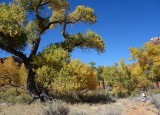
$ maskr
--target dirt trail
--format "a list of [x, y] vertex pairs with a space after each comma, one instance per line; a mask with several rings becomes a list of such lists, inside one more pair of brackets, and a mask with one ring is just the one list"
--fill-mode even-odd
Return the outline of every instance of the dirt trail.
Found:
[[[79, 105], [76, 107], [79, 111], [85, 111], [86, 115], [111, 115], [110, 112], [113, 112], [115, 114], [120, 114], [120, 110], [121, 111], [121, 115], [157, 115], [156, 113], [157, 111], [150, 102], [149, 102], [145, 104], [147, 105], [143, 106], [142, 102], [138, 100], [138, 101], [127, 99], [121, 99], [119, 100], [115, 103], [104, 105], [106, 104], [102, 105], [93, 105], [89, 107], [87, 105], [86, 108], [83, 104], [83, 106]], [[75, 107], [74, 108], [75, 110]]]
[[132, 110], [127, 114], [130, 115], [156, 115], [156, 113], [149, 110], [148, 109], [147, 107], [142, 107], [144, 106], [140, 105], [136, 108], [132, 108], [134, 109]]

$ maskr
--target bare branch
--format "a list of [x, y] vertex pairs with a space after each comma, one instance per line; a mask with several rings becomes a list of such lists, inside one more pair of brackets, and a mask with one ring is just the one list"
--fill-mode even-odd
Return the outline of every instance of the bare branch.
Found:
[[81, 20], [81, 18], [79, 18], [73, 22], [74, 21], [67, 21], [67, 16], [65, 16], [65, 18], [63, 22], [63, 27], [61, 31], [64, 38], [65, 40], [67, 35], [66, 34], [66, 30], [67, 24], [74, 24]]
[[51, 25], [56, 24], [61, 24], [59, 25], [64, 24], [63, 26], [62, 33], [63, 37], [66, 38], [66, 28], [67, 24], [72, 24], [76, 23], [82, 19], [80, 18], [79, 18], [73, 22], [74, 21], [67, 21], [67, 17], [66, 15], [64, 20], [57, 21], [53, 21], [47, 24], [47, 26], [44, 25], [44, 21], [45, 19], [40, 16], [39, 12], [39, 8], [44, 5], [48, 4], [50, 2], [42, 3], [42, 0], [40, 0], [39, 4], [36, 8], [35, 13], [36, 11], [36, 17], [38, 21], [38, 25], [40, 30], [39, 34], [39, 38], [36, 39], [34, 46], [31, 52], [30, 57], [34, 55], [36, 55], [36, 53], [38, 49], [40, 42], [41, 39], [40, 38], [41, 34], [45, 32], [45, 31], [51, 27]]
[[[36, 13], [36, 17], [38, 21], [38, 25], [41, 30], [43, 30], [44, 26], [43, 21], [44, 23], [44, 19], [40, 16], [39, 11], [39, 7], [41, 6], [42, 0], [40, 0], [38, 6], [37, 6], [35, 11]], [[42, 34], [40, 31], [39, 36], [39, 38], [37, 38], [33, 47], [31, 50], [31, 52], [29, 58], [31, 58], [34, 54], [35, 56], [38, 49], [40, 42], [41, 38], [40, 40], [40, 35]]]
[[65, 40], [66, 38], [66, 32], [67, 20], [67, 16], [65, 14], [65, 17], [63, 27], [61, 31], [64, 38]]
[[14, 49], [3, 46], [5, 45], [0, 44], [0, 48], [3, 50], [8, 52], [14, 55], [19, 57], [25, 62], [27, 58], [22, 52], [18, 51], [17, 51]]
[[39, 46], [41, 40], [40, 37], [36, 39], [34, 46], [31, 50], [31, 52], [29, 58], [32, 58], [30, 57], [35, 56]]
[[43, 28], [40, 33], [41, 34], [47, 30], [48, 29], [49, 29], [51, 25], [56, 24], [62, 24], [63, 21], [55, 21], [48, 23], [48, 25], [44, 27]]
[[[34, 54], [35, 56], [38, 49], [41, 39], [40, 37], [36, 39], [34, 46], [29, 57], [33, 56]], [[57, 23], [61, 24], [61, 22], [59, 21], [53, 21], [55, 22], [50, 22], [45, 28], [44, 26], [40, 32], [40, 35], [39, 36], [48, 29], [49, 29], [52, 24], [57, 24]]]
[[68, 21], [65, 23], [70, 24], [74, 24], [81, 20], [81, 17], [76, 20], [74, 21]]
[[66, 39], [66, 28], [67, 24], [65, 22], [62, 29], [62, 34], [65, 39]]

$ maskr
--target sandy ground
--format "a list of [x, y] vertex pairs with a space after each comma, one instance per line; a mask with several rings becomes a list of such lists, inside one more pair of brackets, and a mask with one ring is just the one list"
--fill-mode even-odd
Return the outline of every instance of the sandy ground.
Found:
[[[129, 99], [121, 99], [116, 102], [117, 103], [105, 104], [91, 104], [93, 105], [85, 104], [76, 104], [72, 105], [68, 104], [67, 105], [70, 109], [70, 115], [107, 115], [119, 115], [120, 112], [121, 114], [122, 115], [156, 115], [157, 110], [155, 109], [153, 105], [148, 102], [144, 107], [141, 102]], [[26, 105], [22, 104], [10, 105], [6, 105], [0, 106], [0, 115], [43, 115], [43, 108], [47, 108], [48, 107], [47, 104], [43, 104], [43, 105], [39, 103], [34, 103], [36, 104]]]

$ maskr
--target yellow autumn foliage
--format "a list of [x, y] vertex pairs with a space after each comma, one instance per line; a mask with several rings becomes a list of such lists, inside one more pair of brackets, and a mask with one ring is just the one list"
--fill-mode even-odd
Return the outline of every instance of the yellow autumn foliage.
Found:
[[77, 91], [88, 90], [92, 90], [96, 89], [96, 88], [98, 84], [97, 80], [96, 79], [97, 71], [96, 71], [93, 69], [88, 65], [83, 64], [83, 63], [78, 61], [78, 59], [76, 59], [70, 62], [70, 63], [65, 65], [61, 70], [58, 77], [55, 80], [52, 85], [53, 89], [60, 91]]
[[160, 73], [160, 55], [159, 51], [160, 47], [160, 43], [155, 45], [155, 44], [150, 43], [152, 42], [148, 42], [144, 44], [143, 48], [130, 48], [130, 51], [133, 59], [135, 59], [139, 62], [136, 63], [138, 63], [136, 67], [133, 72], [134, 74], [138, 74], [140, 73], [144, 75], [148, 78], [153, 81], [160, 81], [159, 79]]
[[35, 70], [37, 74], [36, 79], [37, 83], [48, 89], [48, 90], [52, 92], [56, 91], [60, 92], [73, 91], [90, 90], [94, 90], [96, 88], [97, 84], [96, 75], [97, 75], [97, 71], [96, 71], [90, 67], [90, 66], [78, 61], [77, 59], [72, 61], [70, 60], [68, 52], [64, 50], [61, 48], [57, 48], [54, 46], [48, 49], [44, 50], [42, 54], [39, 55], [39, 57], [35, 58], [35, 61], [38, 66], [39, 67]]
[[15, 62], [12, 57], [7, 57], [9, 58], [5, 59], [4, 63], [0, 63], [0, 84], [1, 86], [8, 85], [15, 87], [20, 87], [25, 89], [26, 87], [26, 83], [27, 79], [26, 81], [27, 75], [27, 71], [23, 63], [21, 66], [17, 65], [19, 64]]

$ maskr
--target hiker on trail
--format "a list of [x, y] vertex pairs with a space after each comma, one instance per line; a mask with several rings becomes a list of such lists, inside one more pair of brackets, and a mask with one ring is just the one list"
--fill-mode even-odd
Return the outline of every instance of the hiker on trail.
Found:
[[147, 100], [146, 93], [143, 89], [142, 94], [142, 98], [143, 106], [144, 106]]

